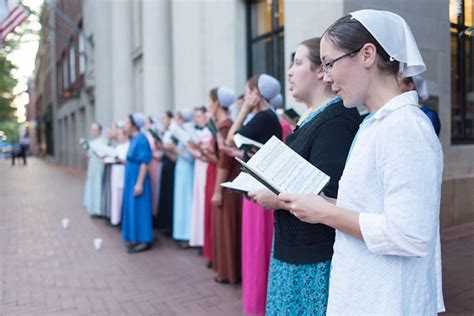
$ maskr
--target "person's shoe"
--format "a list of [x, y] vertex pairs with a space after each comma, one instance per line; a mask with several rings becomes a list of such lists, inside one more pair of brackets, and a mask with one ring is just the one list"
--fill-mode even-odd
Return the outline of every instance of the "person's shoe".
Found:
[[186, 241], [182, 241], [178, 243], [178, 246], [182, 249], [187, 249], [191, 248], [188, 242]]
[[212, 261], [208, 261], [207, 265], [205, 266], [209, 269], [212, 269], [213, 267]]
[[146, 251], [151, 249], [151, 243], [138, 243], [133, 247], [128, 250], [129, 253], [136, 253]]
[[129, 251], [134, 248], [134, 247], [138, 244], [136, 243], [127, 242], [126, 247], [128, 251]]
[[229, 280], [224, 278], [216, 277], [214, 278], [215, 282], [222, 284], [229, 284]]

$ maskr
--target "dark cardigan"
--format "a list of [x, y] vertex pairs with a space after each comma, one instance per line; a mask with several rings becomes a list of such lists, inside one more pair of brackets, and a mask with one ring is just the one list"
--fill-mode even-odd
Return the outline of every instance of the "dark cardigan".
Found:
[[[330, 106], [310, 121], [287, 137], [286, 144], [309, 162], [330, 176], [331, 180], [323, 190], [324, 194], [329, 197], [337, 198], [338, 183], [343, 171], [348, 153], [355, 135], [361, 122], [361, 117], [355, 108], [349, 109], [345, 108], [342, 101]], [[293, 264], [311, 264], [331, 260], [333, 252], [333, 246], [335, 238], [335, 229], [322, 224], [310, 224], [301, 221], [285, 210], [275, 210], [275, 224], [274, 257], [281, 261]]]

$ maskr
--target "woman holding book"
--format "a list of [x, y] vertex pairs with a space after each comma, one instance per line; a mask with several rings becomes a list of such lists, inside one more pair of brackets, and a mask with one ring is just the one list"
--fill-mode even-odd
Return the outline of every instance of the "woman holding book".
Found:
[[174, 179], [174, 192], [173, 231], [173, 237], [179, 244], [183, 248], [188, 248], [191, 231], [191, 214], [193, 198], [194, 165], [195, 159], [186, 148], [186, 143], [190, 140], [185, 138], [190, 136], [184, 131], [184, 125], [192, 123], [193, 115], [193, 111], [181, 111], [176, 115], [174, 124], [171, 125], [171, 131], [178, 140], [175, 150], [177, 157]]
[[173, 213], [174, 205], [173, 207], [175, 163], [177, 159], [175, 151], [175, 144], [176, 140], [173, 139], [169, 130], [169, 127], [174, 116], [171, 111], [167, 111], [162, 115], [161, 120], [163, 131], [160, 135], [163, 142], [162, 145], [163, 155], [161, 159], [162, 167], [160, 186], [160, 198], [158, 202], [158, 208], [157, 221], [155, 226], [167, 236], [172, 237], [173, 217]]
[[212, 228], [213, 232], [212, 241], [212, 261], [213, 267], [217, 273], [215, 281], [219, 283], [229, 283], [234, 284], [239, 282], [241, 274], [241, 200], [240, 195], [224, 188], [219, 184], [232, 180], [240, 172], [239, 164], [231, 157], [226, 154], [222, 149], [223, 138], [227, 136], [232, 123], [229, 117], [228, 108], [236, 99], [233, 91], [224, 87], [219, 87], [211, 90], [209, 94], [209, 109], [216, 124], [218, 131], [218, 140], [215, 144], [215, 151], [217, 156], [216, 171], [216, 177], [214, 191], [211, 200], [213, 206], [212, 213]]
[[325, 33], [321, 42], [321, 54], [325, 80], [350, 109], [363, 103], [371, 114], [362, 124], [353, 145], [341, 179], [337, 205], [333, 205], [318, 195], [280, 194], [280, 200], [293, 215], [305, 222], [331, 226], [337, 230], [332, 264], [328, 306], [328, 315], [434, 315], [444, 311], [441, 282], [441, 261], [439, 229], [439, 213], [443, 163], [441, 146], [428, 118], [418, 107], [418, 97], [416, 91], [400, 93], [396, 76], [413, 76], [423, 72], [426, 68], [408, 24], [399, 16], [388, 11], [361, 10], [340, 18]]
[[204, 226], [206, 187], [206, 180], [208, 165], [208, 161], [201, 146], [207, 147], [212, 138], [212, 134], [206, 126], [207, 120], [206, 114], [207, 110], [204, 106], [194, 108], [194, 121], [196, 130], [196, 134], [198, 142], [189, 144], [188, 149], [195, 159], [193, 192], [193, 201], [191, 215], [191, 223], [190, 246], [195, 247], [203, 247], [204, 243]]
[[[267, 282], [273, 232], [273, 210], [265, 209], [244, 197], [242, 204], [242, 277], [243, 309], [245, 314], [264, 315], [267, 289]], [[252, 76], [247, 83], [245, 97], [239, 114], [231, 129], [227, 138], [227, 143], [232, 144], [234, 135], [238, 134], [263, 144], [273, 136], [282, 139], [282, 127], [276, 114], [271, 105], [271, 99], [276, 103], [281, 89], [280, 83], [274, 77], [264, 74]], [[253, 118], [244, 125], [245, 120], [250, 112], [254, 114]], [[249, 153], [245, 152], [244, 157], [248, 159]]]
[[93, 122], [90, 128], [91, 140], [89, 141], [88, 156], [89, 160], [88, 161], [86, 181], [85, 185], [83, 203], [88, 213], [92, 217], [97, 217], [105, 215], [102, 209], [103, 189], [104, 191], [102, 181], [104, 170], [104, 164], [100, 157], [94, 151], [92, 148], [95, 144], [106, 145], [106, 140], [101, 136], [102, 132], [102, 125], [97, 122]]
[[[265, 189], [255, 192], [250, 192], [249, 197], [266, 208], [275, 208], [275, 225], [273, 254], [270, 267], [266, 311], [268, 315], [292, 314], [315, 315], [324, 315], [326, 311], [330, 268], [335, 234], [334, 229], [326, 225], [305, 223], [288, 212], [285, 204], [278, 200], [278, 196]], [[296, 100], [300, 100], [306, 104], [310, 113], [287, 138], [286, 143], [293, 150], [332, 178], [323, 191], [325, 195], [331, 198], [337, 198], [339, 179], [342, 173], [350, 146], [360, 123], [358, 110], [345, 108], [341, 100], [332, 93], [329, 86], [323, 81], [324, 73], [320, 59], [319, 38], [312, 38], [301, 43], [297, 48], [293, 63], [288, 73], [289, 89]]]
[[144, 133], [150, 145], [152, 152], [152, 159], [148, 166], [148, 171], [150, 178], [151, 182], [152, 198], [152, 213], [155, 224], [157, 219], [159, 197], [160, 189], [160, 182], [162, 166], [161, 159], [162, 155], [162, 151], [159, 149], [156, 137], [156, 131], [154, 127], [154, 122], [152, 117], [148, 117], [145, 122]]

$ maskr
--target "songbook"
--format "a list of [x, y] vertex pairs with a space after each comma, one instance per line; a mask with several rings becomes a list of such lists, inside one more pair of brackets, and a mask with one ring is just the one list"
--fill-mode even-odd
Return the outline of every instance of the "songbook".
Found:
[[101, 158], [109, 158], [115, 160], [116, 154], [115, 148], [99, 142], [90, 142], [84, 138], [81, 138], [79, 141], [80, 145], [86, 150], [90, 150], [96, 157]]
[[180, 142], [183, 144], [184, 144], [188, 143], [191, 139], [191, 138], [187, 132], [180, 126], [174, 122], [170, 124], [169, 130], [174, 137]]
[[256, 150], [260, 149], [263, 145], [263, 144], [239, 134], [235, 134], [233, 138], [235, 144], [237, 148], [245, 150], [257, 149]]
[[[236, 159], [242, 166], [243, 171], [252, 177], [277, 195], [283, 192], [290, 193], [307, 194], [312, 193], [318, 195], [329, 182], [330, 177], [310, 163], [278, 139], [277, 137], [273, 136], [247, 163], [236, 157]], [[236, 186], [243, 190], [243, 186]]]
[[299, 120], [300, 116], [293, 108], [292, 108], [285, 110], [282, 114], [282, 118], [286, 120], [289, 123], [293, 125], [296, 125]]
[[186, 123], [183, 125], [183, 129], [187, 132], [190, 137], [190, 141], [194, 143], [195, 144], [197, 144], [201, 142], [201, 140], [199, 136], [195, 127], [194, 123]]
[[157, 132], [150, 128], [148, 130], [154, 139], [156, 141], [160, 143], [164, 142], [163, 141], [159, 135], [158, 136]]
[[225, 182], [221, 184], [221, 186], [229, 189], [238, 193], [240, 193], [246, 195], [248, 194], [248, 192], [265, 188], [265, 186], [263, 185], [249, 174], [242, 172], [231, 182]]
[[210, 118], [206, 126], [210, 131], [215, 141], [217, 142], [217, 138], [218, 130], [217, 126], [213, 118]]

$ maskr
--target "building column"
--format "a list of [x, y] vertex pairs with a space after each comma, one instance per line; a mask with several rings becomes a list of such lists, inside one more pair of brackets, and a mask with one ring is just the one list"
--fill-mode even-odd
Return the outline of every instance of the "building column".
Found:
[[171, 24], [171, 4], [169, 0], [161, 1], [143, 1], [142, 9], [143, 25], [143, 62], [144, 78], [143, 82], [144, 102], [143, 108], [145, 113], [156, 116], [167, 110], [172, 109], [173, 103], [172, 55]]
[[107, 105], [108, 111], [110, 114], [113, 108], [113, 116], [105, 123], [109, 124], [113, 121], [122, 120], [130, 113], [133, 108], [133, 76], [132, 49], [132, 36], [131, 27], [132, 23], [131, 8], [131, 1], [126, 0], [122, 1], [111, 2], [111, 33], [110, 33], [112, 45], [111, 54], [112, 66], [111, 78], [112, 86], [112, 103]]

